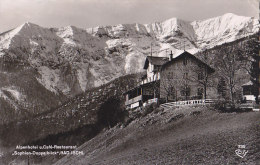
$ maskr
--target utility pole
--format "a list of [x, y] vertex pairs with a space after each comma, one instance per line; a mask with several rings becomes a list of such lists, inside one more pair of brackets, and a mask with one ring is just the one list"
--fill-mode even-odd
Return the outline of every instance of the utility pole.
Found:
[[151, 57], [152, 55], [152, 41], [151, 43]]

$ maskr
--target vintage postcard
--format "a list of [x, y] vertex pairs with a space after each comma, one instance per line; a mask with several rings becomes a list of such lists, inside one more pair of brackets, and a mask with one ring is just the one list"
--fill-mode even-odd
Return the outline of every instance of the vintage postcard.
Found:
[[255, 165], [260, 164], [259, 136], [260, 132], [259, 91], [260, 42], [259, 23], [259, 0], [11, 0], [0, 0], [0, 165], [198, 165], [234, 164]]

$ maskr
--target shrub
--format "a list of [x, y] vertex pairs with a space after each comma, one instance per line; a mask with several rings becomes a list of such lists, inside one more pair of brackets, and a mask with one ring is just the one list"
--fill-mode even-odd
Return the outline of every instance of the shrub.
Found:
[[225, 100], [221, 99], [223, 100], [219, 100], [215, 102], [213, 106], [214, 106], [214, 108], [221, 111], [222, 112], [238, 112], [240, 111], [239, 104], [234, 103], [230, 101]]
[[213, 105], [214, 108], [218, 110], [224, 110], [225, 108], [225, 106], [227, 102], [228, 101], [224, 100], [218, 99], [220, 100], [215, 101]]
[[146, 106], [142, 109], [142, 113], [141, 111], [143, 117], [152, 112], [158, 107], [157, 103], [154, 103], [150, 104]]
[[158, 107], [154, 110], [154, 114], [155, 113], [163, 112], [164, 110], [164, 108], [160, 107]]
[[197, 116], [201, 114], [201, 111], [194, 111], [189, 113], [191, 114], [189, 115], [196, 116]]
[[168, 123], [175, 121], [178, 121], [176, 120], [180, 119], [184, 117], [184, 114], [179, 114], [169, 119]]
[[126, 116], [128, 116], [128, 112], [122, 108], [121, 101], [119, 98], [115, 97], [110, 97], [103, 103], [97, 113], [98, 117], [98, 123], [103, 126], [108, 127], [112, 127], [121, 122], [123, 123], [125, 120]]

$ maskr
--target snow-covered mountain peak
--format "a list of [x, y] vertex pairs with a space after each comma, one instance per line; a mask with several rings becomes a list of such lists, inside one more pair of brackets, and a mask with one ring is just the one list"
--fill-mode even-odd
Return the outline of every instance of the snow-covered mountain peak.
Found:
[[[233, 13], [228, 13], [224, 14], [225, 15], [214, 17], [217, 18], [219, 17], [224, 20], [227, 19], [238, 20], [239, 19], [241, 21], [248, 19], [254, 19], [254, 17], [250, 17], [237, 15]], [[214, 19], [213, 17], [212, 19]]]
[[183, 49], [183, 45], [185, 42], [186, 48], [193, 48], [197, 46], [194, 44], [196, 40], [196, 36], [192, 25], [187, 21], [182, 20], [177, 18], [172, 18], [165, 21], [145, 25], [147, 30], [151, 35], [156, 37], [160, 42], [170, 44], [173, 48], [178, 49]]
[[26, 22], [21, 25], [19, 26], [22, 26], [24, 28], [29, 28], [34, 26], [35, 27], [41, 27], [38, 25], [30, 22]]
[[222, 44], [226, 42], [230, 42], [235, 40], [257, 32], [259, 24], [257, 19], [250, 17], [240, 16], [230, 13], [228, 13], [221, 16], [199, 21], [194, 21], [190, 24], [192, 25], [194, 30], [197, 37], [197, 41], [196, 41], [199, 47], [203, 48], [207, 48]]
[[25, 28], [27, 28], [32, 24], [28, 22], [27, 22], [25, 23], [24, 23], [17, 27], [7, 32], [3, 33], [0, 37], [0, 49], [8, 49], [11, 43], [12, 38], [17, 35], [19, 35], [20, 31], [21, 31]]
[[53, 32], [50, 29], [41, 27], [41, 26], [28, 22], [26, 22], [14, 29], [8, 32], [7, 32], [0, 36], [0, 49], [5, 49], [21, 47], [25, 48], [29, 48], [31, 44], [36, 45], [40, 42], [40, 43], [44, 42], [48, 45], [52, 43], [48, 41], [54, 40], [57, 38], [56, 37]]
[[66, 44], [72, 46], [77, 46], [82, 47], [86, 46], [88, 42], [95, 40], [97, 40], [90, 34], [89, 34], [87, 30], [75, 27], [76, 26], [68, 26], [60, 28], [59, 28], [55, 34], [64, 40], [63, 44]]
[[176, 18], [172, 18], [170, 19], [169, 19], [161, 23], [162, 29], [162, 33], [164, 34], [168, 34], [178, 30], [180, 30], [180, 26], [179, 26], [181, 21]]
[[13, 30], [14, 31], [17, 33], [14, 35], [21, 35], [26, 36], [30, 35], [29, 36], [34, 33], [37, 32], [38, 32], [42, 29], [44, 29], [44, 28], [36, 24], [30, 22], [26, 22], [22, 24]]
[[188, 22], [181, 19], [179, 19], [174, 17], [172, 18], [171, 18], [160, 23], [163, 24], [161, 25], [172, 28], [172, 30], [178, 30], [178, 28], [184, 24], [189, 24]]
[[218, 17], [241, 17], [233, 13], [226, 13], [223, 15]]

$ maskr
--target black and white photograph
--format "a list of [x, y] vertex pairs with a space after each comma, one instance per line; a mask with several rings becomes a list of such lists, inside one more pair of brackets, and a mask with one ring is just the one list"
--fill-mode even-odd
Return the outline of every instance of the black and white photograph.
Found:
[[259, 110], [260, 56], [260, 7], [259, 0], [0, 0], [0, 165], [227, 165], [260, 165], [260, 114]]

